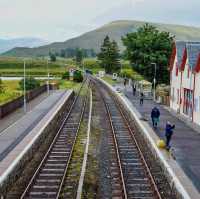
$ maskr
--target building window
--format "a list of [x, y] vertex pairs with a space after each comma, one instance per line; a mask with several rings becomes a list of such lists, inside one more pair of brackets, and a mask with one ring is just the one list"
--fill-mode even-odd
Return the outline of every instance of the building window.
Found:
[[176, 76], [178, 76], [178, 71], [179, 71], [177, 66], [176, 69]]
[[184, 114], [190, 116], [190, 117], [192, 116], [193, 102], [193, 91], [189, 89], [186, 89], [185, 87], [184, 92], [184, 97], [183, 112]]
[[196, 98], [194, 100], [194, 111], [197, 112], [199, 111], [199, 100], [200, 99]]
[[188, 79], [190, 75], [190, 69], [188, 65], [187, 76]]
[[177, 104], [179, 104], [179, 97], [180, 93], [179, 95], [179, 89], [177, 89]]
[[174, 88], [173, 86], [171, 96], [173, 102], [174, 100]]

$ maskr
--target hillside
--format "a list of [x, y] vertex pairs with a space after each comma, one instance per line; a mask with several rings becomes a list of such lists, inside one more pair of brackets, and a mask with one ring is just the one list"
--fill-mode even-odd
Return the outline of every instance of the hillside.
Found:
[[[120, 38], [129, 32], [133, 32], [137, 30], [137, 28], [145, 24], [147, 22], [124, 20], [122, 21], [115, 21], [105, 25], [97, 29], [90, 32], [84, 34], [78, 37], [68, 40], [64, 42], [58, 42], [43, 46], [36, 48], [15, 48], [3, 54], [7, 56], [21, 56], [19, 57], [28, 56], [43, 56], [48, 55], [49, 51], [60, 52], [61, 49], [70, 48], [78, 48], [76, 47], [82, 48], [89, 49], [93, 48], [96, 52], [98, 52], [101, 44], [106, 35], [109, 35], [113, 39], [117, 41], [119, 45], [121, 50], [123, 50], [123, 46]], [[155, 26], [160, 30], [167, 31], [176, 36], [176, 40], [188, 40], [195, 41], [200, 40], [200, 28], [195, 27], [191, 27], [179, 25], [162, 24], [156, 23], [149, 23]]]
[[44, 45], [48, 44], [47, 43], [47, 42], [39, 38], [30, 38], [26, 37], [28, 38], [24, 38], [8, 39], [0, 39], [0, 53], [2, 53], [12, 49], [15, 47], [27, 47], [31, 48], [32, 47], [36, 47]]

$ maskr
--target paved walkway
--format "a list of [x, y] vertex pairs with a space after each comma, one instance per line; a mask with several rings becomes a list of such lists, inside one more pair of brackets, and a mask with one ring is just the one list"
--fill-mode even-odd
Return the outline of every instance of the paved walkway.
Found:
[[13, 148], [20, 143], [20, 142], [25, 136], [29, 134], [29, 133], [36, 125], [62, 97], [64, 95], [65, 91], [54, 91], [50, 96], [45, 99], [33, 109], [7, 128], [1, 132], [0, 137], [0, 161], [2, 161]]
[[[9, 127], [10, 125], [14, 123], [18, 120], [25, 115], [23, 107], [22, 107], [20, 108], [19, 108], [15, 111], [9, 114], [5, 117], [1, 119], [0, 120], [0, 133], [5, 129]], [[48, 96], [47, 92], [45, 92], [34, 99], [27, 103], [27, 112], [31, 111], [32, 109], [40, 103], [47, 97], [48, 97]]]
[[[156, 106], [160, 109], [161, 114], [159, 126], [157, 130], [154, 130], [160, 138], [165, 138], [165, 127], [167, 120], [176, 125], [173, 137], [171, 142], [173, 153], [178, 163], [182, 168], [186, 174], [188, 176], [199, 191], [200, 193], [200, 134], [188, 126], [182, 121], [173, 115], [163, 106], [155, 103], [151, 100], [144, 100], [144, 104], [141, 106], [138, 98], [133, 96], [131, 87], [129, 87], [125, 90], [123, 89], [124, 93], [141, 115], [143, 117], [148, 119], [148, 123], [152, 126], [150, 114], [153, 107]], [[123, 88], [122, 85], [116, 87], [120, 87]]]

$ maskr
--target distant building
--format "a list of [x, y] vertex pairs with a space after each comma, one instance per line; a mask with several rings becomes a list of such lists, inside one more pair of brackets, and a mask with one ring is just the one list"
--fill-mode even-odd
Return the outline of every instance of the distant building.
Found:
[[178, 41], [174, 43], [174, 44], [170, 62], [170, 79], [171, 89], [170, 106], [172, 109], [185, 116], [192, 121], [200, 125], [200, 42], [188, 42]]
[[71, 78], [72, 77], [74, 76], [74, 72], [78, 69], [75, 67], [70, 67], [68, 70]]

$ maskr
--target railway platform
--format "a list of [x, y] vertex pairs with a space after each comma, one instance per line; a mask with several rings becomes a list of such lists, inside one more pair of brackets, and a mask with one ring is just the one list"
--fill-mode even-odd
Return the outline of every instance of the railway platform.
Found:
[[[166, 169], [170, 175], [169, 177], [174, 185], [175, 185], [184, 198], [193, 199], [200, 198], [200, 155], [199, 157], [200, 149], [200, 134], [190, 127], [185, 123], [170, 112], [169, 108], [162, 105], [156, 103], [149, 99], [144, 101], [143, 107], [141, 106], [138, 97], [133, 96], [131, 87], [124, 88], [123, 84], [119, 83], [113, 86], [109, 86], [115, 93], [122, 92], [119, 96], [134, 116], [139, 124], [142, 130], [147, 136], [150, 141], [157, 152], [157, 154], [161, 160], [164, 164]], [[171, 144], [172, 145], [172, 149], [170, 153], [165, 150], [158, 149], [156, 143], [160, 138], [164, 139], [165, 135], [165, 126], [167, 121], [172, 121], [170, 122], [176, 125]], [[151, 116], [150, 118], [151, 111], [154, 106], [157, 106], [160, 110], [161, 114], [159, 126], [155, 131], [151, 123]]]
[[42, 132], [46, 125], [51, 121], [54, 116], [61, 108], [72, 93], [72, 91], [66, 91], [57, 91], [53, 92], [50, 96], [46, 98], [40, 103], [36, 106], [30, 111], [22, 117], [7, 128], [2, 131], [0, 135], [0, 184], [2, 184], [5, 179], [9, 176], [11, 172], [21, 160], [23, 156]]
[[[0, 119], [0, 133], [5, 129], [7, 128], [21, 118], [27, 113], [32, 110], [39, 104], [48, 97], [48, 93], [46, 92], [45, 92], [41, 94], [35, 98], [28, 102], [27, 103], [27, 108], [26, 106], [27, 111], [28, 112], [24, 113], [24, 108], [22, 107], [19, 108], [15, 110], [15, 111]], [[51, 91], [50, 94], [54, 92], [55, 91]]]
[[169, 109], [162, 105], [156, 103], [152, 100], [144, 100], [144, 104], [141, 106], [139, 103], [139, 99], [133, 95], [130, 88], [124, 91], [126, 96], [132, 103], [137, 110], [141, 115], [144, 118], [148, 120], [148, 124], [152, 127], [151, 118], [150, 114], [153, 107], [155, 106], [159, 108], [161, 114], [160, 119], [159, 125], [157, 129], [153, 129], [154, 131], [160, 138], [165, 139], [165, 126], [167, 121], [169, 121], [176, 126], [174, 132], [171, 142], [172, 148], [172, 152], [173, 156], [179, 164], [186, 174], [191, 180], [200, 193], [200, 155], [199, 157], [200, 151], [200, 134], [190, 127], [184, 122], [171, 113]]

